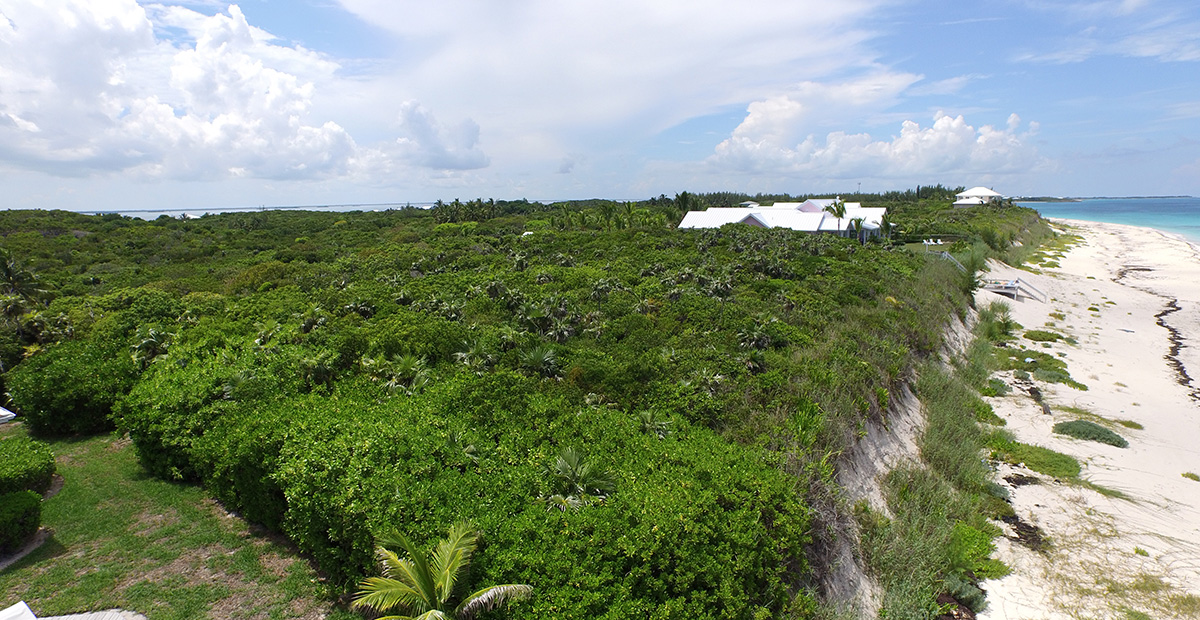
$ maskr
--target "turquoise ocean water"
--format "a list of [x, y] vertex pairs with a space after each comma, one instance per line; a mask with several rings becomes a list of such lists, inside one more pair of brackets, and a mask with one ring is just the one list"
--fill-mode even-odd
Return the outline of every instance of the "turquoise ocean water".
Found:
[[1200, 198], [1191, 197], [1149, 198], [1085, 199], [1077, 202], [1050, 203], [1046, 202], [1018, 202], [1018, 204], [1038, 210], [1043, 216], [1149, 227], [1181, 235], [1195, 244], [1200, 244]]

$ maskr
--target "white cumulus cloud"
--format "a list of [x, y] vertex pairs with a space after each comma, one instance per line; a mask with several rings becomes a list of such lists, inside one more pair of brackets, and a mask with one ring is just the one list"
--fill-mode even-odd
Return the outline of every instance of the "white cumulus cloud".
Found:
[[[306, 179], [370, 176], [384, 167], [393, 168], [386, 152], [360, 146], [336, 120], [315, 118], [312, 111], [315, 90], [337, 84], [338, 63], [308, 49], [280, 44], [268, 33], [249, 24], [236, 4], [211, 17], [182, 7], [141, 6], [133, 0], [52, 0], [41, 3], [0, 0], [0, 160], [28, 169], [73, 176], [120, 170], [145, 178], [180, 179], [218, 179], [223, 178]], [[448, 131], [434, 125], [428, 112], [406, 110], [404, 127], [411, 135], [396, 154], [412, 165], [439, 168], [479, 167], [488, 161], [476, 147], [478, 129], [469, 122]]]
[[468, 120], [454, 126], [447, 126], [438, 122], [430, 111], [413, 100], [401, 105], [400, 116], [403, 136], [396, 141], [396, 150], [405, 158], [423, 167], [448, 170], [467, 170], [485, 167], [489, 164], [489, 159], [478, 146], [480, 129], [475, 122]]
[[[756, 130], [766, 124], [761, 117], [775, 110], [752, 106], [746, 121], [734, 131], [732, 136], [719, 144], [708, 162], [713, 166], [750, 173], [773, 174], [800, 174], [834, 179], [867, 178], [881, 179], [924, 178], [951, 175], [1008, 174], [1027, 171], [1050, 163], [1038, 154], [1030, 139], [1037, 130], [1037, 123], [1032, 123], [1022, 132], [1020, 117], [1012, 114], [1003, 128], [986, 125], [977, 128], [968, 124], [963, 116], [936, 115], [932, 125], [924, 128], [912, 120], [902, 123], [900, 134], [888, 140], [877, 140], [864, 133], [830, 132], [823, 140], [810, 135], [798, 142], [788, 141], [786, 129], [763, 133]], [[782, 125], [795, 116], [793, 108], [777, 112]]]

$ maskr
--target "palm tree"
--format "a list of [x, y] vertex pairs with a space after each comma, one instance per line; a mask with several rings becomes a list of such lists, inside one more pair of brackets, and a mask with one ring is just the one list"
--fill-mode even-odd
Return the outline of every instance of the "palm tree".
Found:
[[864, 241], [864, 230], [865, 218], [859, 217], [851, 218], [851, 225], [856, 232], [856, 235], [861, 245]]
[[474, 371], [478, 374], [482, 374], [493, 362], [494, 358], [490, 353], [485, 343], [479, 339], [465, 340], [461, 345], [461, 350], [453, 354], [454, 359], [468, 368]]
[[558, 374], [558, 363], [557, 356], [553, 348], [549, 346], [536, 345], [518, 354], [520, 365], [530, 371], [539, 374], [544, 377], [552, 377]]
[[33, 300], [41, 298], [47, 292], [41, 286], [36, 275], [22, 265], [6, 250], [0, 248], [0, 293], [18, 295], [27, 300]]
[[[446, 538], [440, 541], [432, 553], [422, 553], [403, 534], [383, 537], [376, 551], [383, 576], [367, 578], [361, 582], [353, 601], [353, 607], [371, 609], [381, 612], [398, 611], [406, 615], [385, 616], [379, 620], [472, 620], [479, 613], [531, 595], [532, 587], [524, 584], [507, 584], [483, 588], [467, 596], [454, 608], [450, 603], [457, 582], [467, 571], [477, 543], [478, 531], [467, 523], [458, 523], [451, 527]], [[408, 556], [401, 559], [393, 549], [402, 550]]]
[[144, 369], [155, 359], [160, 356], [166, 355], [172, 338], [172, 334], [160, 331], [154, 328], [150, 328], [146, 330], [139, 330], [136, 343], [131, 346], [131, 357], [140, 369]]
[[542, 498], [548, 509], [557, 508], [564, 510], [569, 507], [573, 508], [604, 500], [613, 490], [615, 484], [606, 472], [589, 459], [581, 452], [572, 447], [566, 447], [560, 453], [553, 466], [546, 468], [552, 480], [552, 493]]
[[25, 299], [19, 295], [13, 294], [4, 294], [0, 296], [0, 315], [6, 323], [13, 326], [18, 340], [23, 340], [24, 334], [22, 320], [28, 309]]
[[614, 221], [618, 216], [618, 212], [616, 204], [608, 202], [604, 202], [599, 205], [600, 216], [605, 226], [605, 230], [612, 230]]
[[650, 409], [639, 412], [638, 416], [643, 432], [656, 435], [660, 439], [664, 439], [670, 432], [670, 428], [671, 422], [670, 418], [662, 414], [657, 409]]
[[845, 204], [839, 197], [822, 210], [829, 213], [838, 219], [838, 235], [841, 236], [841, 220], [846, 216], [846, 209]]
[[880, 220], [880, 234], [884, 240], [889, 240], [894, 225], [890, 218], [889, 214], [884, 213]]

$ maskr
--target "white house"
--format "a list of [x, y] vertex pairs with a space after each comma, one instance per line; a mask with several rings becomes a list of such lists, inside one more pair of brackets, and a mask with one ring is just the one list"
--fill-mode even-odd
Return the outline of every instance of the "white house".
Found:
[[957, 199], [953, 204], [956, 207], [967, 207], [993, 203], [997, 203], [1003, 200], [1004, 196], [986, 187], [979, 186], [964, 191], [956, 195]]
[[758, 227], [773, 228], [779, 227], [808, 232], [825, 232], [846, 235], [854, 220], [859, 218], [863, 219], [863, 229], [870, 235], [877, 234], [887, 209], [862, 207], [860, 203], [845, 202], [845, 216], [840, 220], [823, 209], [834, 203], [836, 199], [809, 199], [802, 203], [782, 202], [764, 207], [753, 203], [749, 206], [737, 207], [715, 207], [700, 211], [688, 211], [678, 228], [715, 228], [732, 223], [742, 223]]

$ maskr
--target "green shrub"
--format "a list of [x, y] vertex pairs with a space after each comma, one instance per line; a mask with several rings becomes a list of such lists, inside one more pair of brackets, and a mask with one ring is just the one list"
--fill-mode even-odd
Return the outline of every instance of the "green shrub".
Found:
[[21, 435], [0, 436], [0, 452], [3, 456], [0, 460], [0, 495], [23, 490], [29, 490], [41, 494], [48, 489], [56, 469], [54, 456], [49, 447], [45, 444]]
[[41, 498], [38, 494], [28, 490], [24, 490], [0, 495], [0, 555], [16, 551], [39, 529], [41, 521]]
[[1128, 442], [1122, 437], [1116, 433], [1095, 423], [1085, 420], [1076, 420], [1067, 422], [1061, 422], [1054, 425], [1053, 432], [1085, 440], [1095, 441], [1121, 448], [1128, 448]]
[[982, 396], [995, 397], [999, 397], [1007, 395], [1010, 391], [1010, 387], [1003, 380], [996, 378], [990, 378], [986, 386], [979, 391]]
[[987, 606], [985, 595], [981, 589], [967, 580], [951, 573], [944, 579], [943, 585], [947, 593], [974, 612], [982, 612]]
[[960, 522], [955, 524], [951, 541], [952, 554], [955, 558], [956, 568], [970, 572], [980, 579], [993, 579], [1009, 574], [1010, 570], [1007, 566], [998, 560], [991, 558], [996, 549], [993, 539], [999, 534], [994, 527], [980, 529]]
[[[625, 411], [603, 407], [580, 410], [558, 396], [537, 390], [560, 384], [499, 370], [479, 376], [465, 371], [435, 383], [419, 395], [381, 400], [379, 387], [364, 380], [341, 382], [334, 395], [299, 394], [211, 417], [201, 435], [175, 451], [225, 505], [251, 519], [281, 529], [340, 586], [358, 580], [370, 568], [375, 534], [394, 528], [425, 535], [433, 525], [467, 517], [478, 524], [489, 540], [474, 564], [490, 578], [538, 584], [535, 617], [558, 617], [565, 608], [582, 617], [596, 617], [609, 607], [636, 614], [677, 609], [687, 617], [711, 618], [713, 605], [746, 617], [756, 605], [778, 615], [788, 602], [788, 566], [803, 566], [802, 544], [807, 540], [808, 515], [795, 492], [794, 479], [763, 460], [761, 453], [727, 442], [714, 432], [681, 421], [666, 439], [644, 433]], [[582, 442], [614, 476], [615, 491], [601, 503], [577, 510], [549, 511], [536, 498], [548, 489], [544, 466], [566, 441]], [[164, 416], [141, 404], [126, 408], [126, 422], [138, 427], [163, 426], [151, 434], [132, 434], [139, 443], [186, 435], [194, 415]]]
[[27, 360], [9, 372], [6, 378], [12, 402], [35, 434], [56, 435], [93, 433], [113, 428], [110, 414], [114, 403], [132, 387], [137, 374], [137, 369], [124, 343], [87, 340], [64, 341]]
[[1186, 478], [1195, 481], [1200, 482], [1200, 475], [1193, 472], [1185, 472], [1180, 475]]
[[1064, 337], [1058, 333], [1041, 330], [1029, 330], [1025, 332], [1024, 337], [1035, 342], [1055, 342], [1062, 339]]

